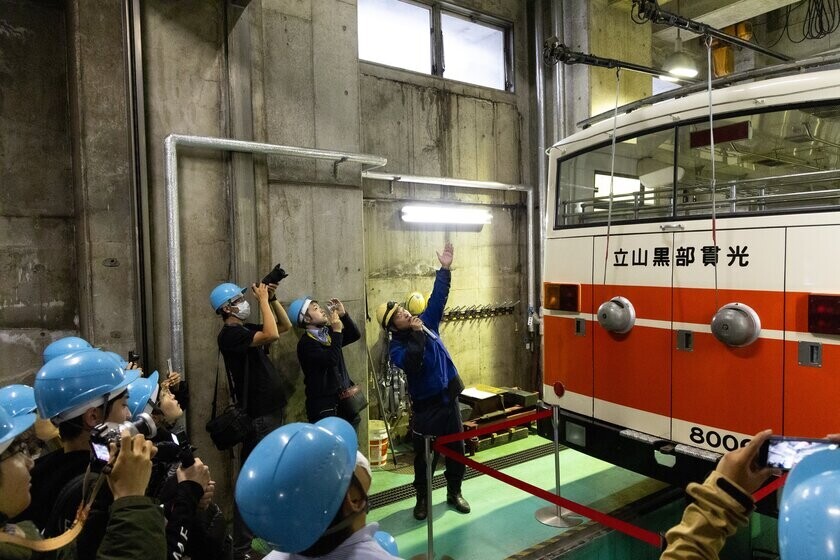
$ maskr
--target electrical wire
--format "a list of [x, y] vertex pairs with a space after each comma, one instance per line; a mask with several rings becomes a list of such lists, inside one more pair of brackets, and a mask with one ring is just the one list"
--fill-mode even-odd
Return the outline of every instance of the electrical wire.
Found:
[[608, 265], [610, 237], [614, 194], [615, 159], [616, 149], [617, 116], [619, 103], [620, 89], [620, 74], [621, 68], [616, 68], [616, 89], [615, 104], [613, 116], [613, 124], [611, 150], [611, 159], [610, 182], [609, 200], [607, 220], [603, 279], [603, 284], [606, 285]]
[[[770, 45], [764, 45], [754, 37], [752, 42], [764, 48], [771, 48], [778, 44], [784, 36], [793, 44], [799, 44], [807, 40], [819, 40], [835, 32], [840, 26], [840, 0], [807, 0], [799, 3], [795, 6], [789, 5], [785, 7], [785, 22], [777, 38]], [[806, 13], [801, 25], [801, 38], [795, 39], [791, 34], [791, 13], [802, 7], [806, 7]]]
[[713, 101], [712, 94], [712, 81], [713, 77], [712, 56], [712, 38], [708, 35], [705, 39], [705, 43], [707, 50], [707, 81], [709, 121], [711, 172], [710, 186], [712, 214], [712, 234], [714, 282], [715, 310], [719, 309], [718, 296], [718, 255], [716, 221], [716, 159], [714, 135]]

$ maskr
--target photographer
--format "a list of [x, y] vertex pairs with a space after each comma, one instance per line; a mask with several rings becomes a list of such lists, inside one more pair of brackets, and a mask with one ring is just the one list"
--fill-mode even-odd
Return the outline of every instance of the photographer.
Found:
[[[73, 479], [85, 473], [91, 461], [90, 431], [103, 422], [121, 423], [129, 419], [126, 387], [140, 375], [138, 370], [124, 370], [100, 350], [88, 349], [50, 359], [37, 374], [34, 385], [35, 398], [40, 416], [58, 426], [62, 442], [62, 448], [38, 458], [32, 470], [32, 505], [24, 512], [23, 517], [33, 522], [42, 530], [46, 530], [58, 498], [65, 486]], [[56, 520], [55, 526], [45, 534], [49, 536], [63, 532], [68, 519]], [[75, 509], [70, 508], [69, 523], [75, 518]]]
[[340, 398], [352, 391], [360, 391], [349, 375], [343, 355], [343, 347], [359, 340], [361, 336], [357, 327], [346, 311], [343, 303], [337, 299], [331, 299], [326, 310], [317, 301], [310, 298], [300, 298], [290, 303], [289, 310], [292, 318], [297, 326], [306, 329], [305, 334], [299, 339], [297, 347], [297, 356], [304, 375], [306, 398], [306, 409], [308, 421], [312, 423], [329, 416], [338, 416], [349, 422], [356, 430], [360, 422], [359, 406], [344, 406], [344, 402], [351, 402], [352, 397]]
[[[269, 358], [269, 346], [292, 328], [286, 312], [277, 300], [275, 293], [278, 282], [288, 275], [278, 266], [263, 280], [268, 283], [252, 284], [251, 290], [258, 303], [263, 321], [261, 325], [245, 322], [250, 316], [250, 306], [245, 298], [245, 289], [230, 283], [220, 284], [210, 294], [211, 306], [222, 319], [224, 324], [217, 338], [234, 398], [251, 420], [252, 426], [251, 431], [242, 444], [240, 460], [243, 465], [250, 452], [264, 436], [283, 424], [286, 401], [282, 377]], [[234, 527], [234, 546], [236, 559], [248, 559], [252, 537], [235, 508]]]
[[157, 432], [152, 441], [157, 445], [158, 451], [153, 461], [153, 468], [146, 494], [158, 500], [163, 506], [166, 519], [167, 558], [177, 560], [185, 556], [210, 560], [223, 557], [226, 537], [225, 523], [220, 509], [212, 501], [215, 485], [211, 479], [209, 468], [198, 458], [194, 456], [185, 431], [174, 433], [168, 430], [183, 413], [169, 391], [169, 383], [158, 384], [158, 373], [154, 372], [149, 378], [141, 378], [129, 385], [129, 407], [133, 419], [137, 420], [141, 414], [150, 414], [155, 421]]
[[[155, 447], [141, 435], [131, 438], [125, 433], [121, 439], [120, 452], [113, 443], [110, 450], [112, 456], [117, 455], [107, 482], [115, 499], [110, 511], [106, 534], [95, 556], [95, 560], [149, 560], [163, 557], [165, 548], [163, 518], [158, 507], [143, 494], [148, 481]], [[35, 414], [28, 414], [12, 417], [0, 407], [0, 514], [4, 526], [0, 536], [0, 560], [43, 558], [32, 549], [41, 538], [37, 528], [30, 520], [11, 524], [5, 522], [10, 518], [20, 515], [32, 500], [29, 490], [30, 471], [34, 463], [28, 454], [28, 447], [19, 436], [34, 424]]]

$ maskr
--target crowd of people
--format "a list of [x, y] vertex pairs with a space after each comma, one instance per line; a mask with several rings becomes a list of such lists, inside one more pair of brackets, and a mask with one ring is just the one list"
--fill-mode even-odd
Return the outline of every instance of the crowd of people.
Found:
[[[278, 284], [287, 274], [278, 266], [261, 283], [250, 286], [261, 313], [261, 324], [251, 323], [246, 289], [231, 283], [219, 284], [210, 295], [211, 306], [223, 322], [217, 340], [233, 407], [216, 418], [216, 397], [212, 420], [226, 446], [239, 445], [241, 472], [236, 484], [232, 535], [215, 498], [215, 484], [209, 467], [194, 453], [182, 417], [190, 399], [187, 383], [178, 372], [144, 374], [139, 366], [76, 337], [63, 338], [47, 346], [33, 386], [9, 385], [0, 389], [0, 560], [45, 558], [95, 560], [152, 559], [246, 559], [258, 556], [253, 542], [266, 543], [268, 560], [317, 558], [389, 560], [399, 556], [394, 539], [366, 520], [372, 473], [367, 459], [360, 453], [357, 430], [367, 397], [352, 379], [342, 348], [361, 339], [359, 330], [341, 301], [332, 297], [323, 305], [309, 295], [292, 301], [287, 312], [276, 297]], [[426, 309], [414, 316], [399, 302], [387, 301], [376, 308], [376, 320], [388, 337], [391, 362], [406, 372], [411, 403], [416, 500], [412, 515], [419, 521], [429, 516], [424, 439], [463, 431], [457, 398], [464, 386], [439, 331], [450, 287], [454, 249], [448, 242], [437, 256], [440, 264]], [[773, 472], [757, 463], [758, 451], [771, 432], [758, 433], [745, 447], [725, 455], [704, 484], [691, 484], [687, 491], [693, 502], [686, 508], [682, 522], [668, 533], [662, 560], [715, 559], [728, 536], [745, 523], [755, 504], [751, 495]], [[783, 559], [838, 558], [840, 528], [831, 523], [839, 498], [837, 454], [818, 452], [806, 458], [790, 477], [797, 482], [783, 501], [780, 540]], [[307, 423], [286, 421], [284, 379], [269, 356], [269, 346], [295, 327], [301, 330], [296, 353], [304, 375]], [[462, 494], [464, 463], [446, 458], [447, 503], [459, 513], [470, 513], [470, 506]], [[809, 530], [788, 530], [801, 515]], [[447, 446], [463, 455], [463, 440]]]

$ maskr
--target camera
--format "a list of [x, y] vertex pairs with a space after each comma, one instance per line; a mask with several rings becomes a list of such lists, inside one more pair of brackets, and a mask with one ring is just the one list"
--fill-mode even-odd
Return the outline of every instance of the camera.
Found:
[[828, 439], [814, 438], [804, 438], [777, 436], [771, 436], [760, 448], [757, 461], [759, 465], [785, 470], [792, 469], [803, 457], [824, 449], [836, 449], [838, 445]]
[[149, 439], [156, 435], [157, 429], [153, 419], [148, 413], [141, 413], [135, 421], [128, 421], [121, 423], [106, 422], [98, 425], [91, 430], [90, 442], [92, 455], [91, 460], [95, 465], [103, 466], [110, 461], [109, 443], [115, 443], [118, 451], [122, 432], [126, 432], [132, 437], [141, 433]]
[[157, 451], [153, 459], [153, 463], [161, 463], [168, 464], [178, 462], [182, 468], [188, 468], [193, 465], [195, 461], [193, 452], [197, 449], [190, 445], [186, 438], [186, 434], [182, 433], [180, 439], [176, 433], [171, 433], [171, 441], [163, 441], [156, 443]]
[[128, 357], [127, 362], [132, 363], [138, 364], [140, 360], [141, 356], [134, 351], [133, 350], [128, 352]]
[[262, 279], [262, 284], [268, 285], [269, 284], [277, 284], [289, 275], [284, 270], [279, 263]]

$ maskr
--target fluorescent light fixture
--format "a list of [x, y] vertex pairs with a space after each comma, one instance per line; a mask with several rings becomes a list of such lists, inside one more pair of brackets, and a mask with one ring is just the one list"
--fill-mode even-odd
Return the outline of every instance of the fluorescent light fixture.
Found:
[[402, 207], [402, 218], [403, 222], [420, 223], [453, 224], [488, 224], [492, 221], [492, 216], [489, 211], [484, 209], [455, 206], [406, 205]]

